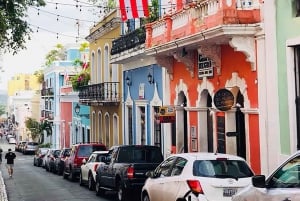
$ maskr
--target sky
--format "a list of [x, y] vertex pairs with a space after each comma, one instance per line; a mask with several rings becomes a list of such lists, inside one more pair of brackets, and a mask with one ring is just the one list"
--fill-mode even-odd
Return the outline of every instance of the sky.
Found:
[[[7, 53], [2, 56], [2, 70], [0, 73], [0, 90], [7, 90], [7, 83], [15, 74], [22, 73], [33, 73], [37, 70], [42, 69], [42, 67], [45, 62], [45, 57], [48, 52], [55, 49], [55, 45], [60, 44], [64, 45], [72, 43], [76, 43], [81, 44], [84, 39], [88, 34], [90, 29], [100, 18], [100, 8], [92, 5], [86, 0], [77, 1], [75, 0], [46, 0], [47, 6], [38, 8], [34, 7], [29, 7], [27, 21], [32, 29], [31, 40], [27, 41], [26, 46], [26, 50], [20, 50], [17, 55], [12, 55], [12, 53]], [[79, 29], [77, 23], [79, 18]], [[75, 38], [79, 35], [79, 38]]]

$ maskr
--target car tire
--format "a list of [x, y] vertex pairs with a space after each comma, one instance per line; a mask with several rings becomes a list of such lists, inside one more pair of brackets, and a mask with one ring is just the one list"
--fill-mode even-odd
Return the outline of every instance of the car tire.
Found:
[[63, 171], [63, 179], [68, 179], [68, 175], [66, 173], [65, 168]]
[[96, 181], [95, 187], [96, 195], [101, 196], [105, 195], [105, 190], [100, 187], [100, 183], [98, 179]]
[[142, 201], [150, 201], [150, 199], [148, 195], [149, 194], [144, 194], [146, 195], [143, 195]]
[[92, 191], [95, 189], [95, 182], [93, 178], [92, 173], [90, 173], [88, 177], [88, 188], [91, 192]]
[[76, 176], [73, 170], [70, 168], [70, 172], [69, 177], [71, 181], [75, 181], [76, 180]]
[[79, 183], [79, 185], [82, 186], [84, 185], [82, 178], [82, 174], [80, 170]]
[[123, 183], [119, 181], [117, 185], [117, 200], [120, 201], [127, 201], [127, 194], [126, 189], [125, 189], [123, 184], [121, 184]]

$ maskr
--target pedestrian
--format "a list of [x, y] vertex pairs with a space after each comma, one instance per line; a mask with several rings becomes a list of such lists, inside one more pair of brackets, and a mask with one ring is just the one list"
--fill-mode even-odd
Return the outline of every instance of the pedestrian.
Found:
[[0, 166], [2, 163], [2, 153], [3, 151], [1, 147], [0, 148]]
[[7, 166], [9, 176], [12, 177], [13, 173], [14, 160], [16, 157], [16, 155], [9, 147], [8, 151], [5, 156], [5, 159], [7, 159], [7, 161], [6, 168]]

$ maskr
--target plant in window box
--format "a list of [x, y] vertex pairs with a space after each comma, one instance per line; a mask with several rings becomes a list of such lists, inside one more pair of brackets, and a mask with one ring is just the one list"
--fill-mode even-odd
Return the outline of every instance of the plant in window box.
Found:
[[74, 62], [79, 62], [81, 64], [82, 68], [82, 70], [77, 74], [71, 78], [72, 87], [74, 91], [78, 91], [80, 87], [87, 85], [89, 85], [88, 84], [90, 80], [90, 72], [89, 63], [87, 62], [82, 62], [77, 60]]

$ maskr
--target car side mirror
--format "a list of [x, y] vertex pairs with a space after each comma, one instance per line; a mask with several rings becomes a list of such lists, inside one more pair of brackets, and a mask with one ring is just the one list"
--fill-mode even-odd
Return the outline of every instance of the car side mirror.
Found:
[[82, 164], [86, 164], [86, 159], [83, 159], [82, 162]]
[[252, 177], [252, 183], [254, 187], [261, 188], [265, 188], [266, 186], [266, 180], [265, 175], [256, 175]]

